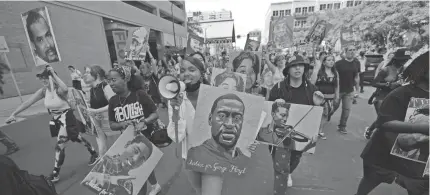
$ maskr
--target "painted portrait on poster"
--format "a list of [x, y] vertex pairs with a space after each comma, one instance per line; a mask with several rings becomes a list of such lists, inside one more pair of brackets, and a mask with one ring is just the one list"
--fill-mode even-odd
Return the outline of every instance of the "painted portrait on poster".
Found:
[[195, 117], [193, 125], [193, 129], [197, 129], [200, 131], [193, 131], [193, 134], [189, 135], [189, 149], [186, 164], [186, 168], [194, 171], [218, 175], [244, 176], [250, 167], [247, 167], [247, 163], [252, 155], [248, 148], [255, 140], [258, 130], [259, 123], [262, 113], [264, 98], [243, 93], [206, 85], [201, 85], [200, 89]]
[[[403, 133], [398, 135], [396, 140], [391, 150], [391, 154], [398, 157], [417, 162], [425, 164], [427, 161], [429, 156], [428, 152], [429, 144], [429, 136], [424, 134], [416, 133], [411, 133], [407, 134]], [[405, 118], [405, 122], [417, 124], [429, 124], [429, 100], [422, 98], [412, 98], [409, 103], [407, 111]]]
[[57, 42], [54, 33], [49, 13], [47, 7], [43, 7], [39, 8], [36, 8], [29, 11], [21, 14], [21, 17], [26, 35], [31, 51], [35, 65], [38, 66], [47, 65], [52, 63], [61, 62], [61, 57], [58, 48]]
[[247, 79], [245, 74], [238, 73], [236, 72], [227, 71], [226, 69], [214, 68], [212, 70], [211, 81], [211, 85], [217, 87], [222, 87], [220, 88], [231, 90], [243, 92], [245, 91], [246, 81]]
[[241, 52], [231, 52], [230, 55], [229, 68], [234, 72], [247, 75], [246, 76], [245, 87], [245, 91], [247, 92], [251, 91], [251, 88], [255, 86], [260, 77], [261, 65], [261, 59], [262, 53], [260, 52], [243, 51]]
[[156, 166], [161, 158], [163, 153], [147, 139], [144, 135], [138, 134], [136, 135], [134, 126], [130, 125], [121, 135], [107, 152], [97, 163], [90, 172], [83, 180], [80, 184], [86, 187], [95, 194], [118, 195], [137, 195], [147, 180], [150, 174]]
[[126, 52], [125, 51], [126, 58], [124, 59], [129, 60], [137, 60], [141, 61], [145, 60], [147, 48], [149, 47], [149, 42], [148, 44], [150, 29], [146, 27], [137, 27], [139, 28], [130, 29], [129, 36], [127, 39]]
[[322, 116], [323, 108], [319, 106], [313, 106], [297, 104], [284, 103], [280, 103], [265, 101], [263, 110], [267, 113], [266, 117], [258, 133], [257, 140], [264, 144], [280, 147], [292, 147], [293, 150], [302, 151], [309, 153], [315, 153], [315, 146], [311, 146], [316, 140], [318, 134]]

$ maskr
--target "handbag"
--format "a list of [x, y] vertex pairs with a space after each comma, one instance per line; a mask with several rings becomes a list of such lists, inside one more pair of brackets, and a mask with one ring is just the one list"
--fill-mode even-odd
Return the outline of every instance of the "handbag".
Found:
[[150, 136], [150, 140], [153, 144], [159, 148], [167, 147], [168, 146], [172, 143], [172, 139], [168, 136], [167, 129], [163, 122], [159, 119], [153, 124], [153, 128], [154, 128]]

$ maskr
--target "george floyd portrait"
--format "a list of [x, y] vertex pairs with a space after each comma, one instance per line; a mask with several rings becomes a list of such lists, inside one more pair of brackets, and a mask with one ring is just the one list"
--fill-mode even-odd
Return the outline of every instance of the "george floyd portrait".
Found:
[[61, 59], [56, 40], [54, 34], [50, 18], [47, 7], [42, 7], [40, 8], [36, 8], [22, 14], [21, 13], [21, 17], [29, 44], [35, 65], [38, 66], [45, 65], [61, 61]]
[[265, 101], [263, 111], [267, 113], [266, 117], [258, 133], [256, 140], [264, 144], [280, 147], [287, 147], [299, 151], [314, 153], [315, 149], [314, 143], [318, 134], [319, 126], [320, 126], [323, 108], [319, 106], [314, 106], [285, 103], [281, 103]]
[[200, 131], [193, 131], [193, 135], [189, 135], [189, 149], [186, 164], [186, 168], [195, 171], [218, 175], [226, 175], [241, 176], [247, 173], [247, 163], [251, 157], [251, 153], [248, 148], [254, 141], [257, 134], [259, 123], [262, 113], [264, 98], [247, 94], [206, 85], [201, 85], [193, 127], [193, 129], [197, 129]]
[[246, 75], [234, 72], [227, 71], [226, 69], [214, 68], [212, 70], [211, 81], [211, 85], [217, 87], [222, 87], [220, 88], [231, 90], [243, 92], [245, 91], [246, 81]]
[[83, 180], [80, 184], [86, 187], [95, 194], [129, 195], [137, 195], [141, 189], [146, 192], [146, 181], [152, 171], [156, 166], [163, 154], [160, 150], [156, 147], [143, 135], [135, 135], [134, 127], [132, 125], [127, 128], [107, 152], [97, 163], [90, 172]]
[[149, 46], [148, 42], [150, 29], [145, 27], [140, 27], [133, 30], [132, 31], [131, 36], [127, 39], [126, 52], [126, 60], [137, 60], [144, 61], [146, 57], [146, 53]]
[[[399, 134], [391, 150], [391, 154], [402, 158], [421, 163], [426, 163], [428, 159], [429, 155], [429, 136], [424, 134], [416, 133], [411, 133], [407, 134]], [[405, 121], [416, 124], [429, 124], [429, 100], [420, 98], [412, 98], [410, 101], [405, 118]]]

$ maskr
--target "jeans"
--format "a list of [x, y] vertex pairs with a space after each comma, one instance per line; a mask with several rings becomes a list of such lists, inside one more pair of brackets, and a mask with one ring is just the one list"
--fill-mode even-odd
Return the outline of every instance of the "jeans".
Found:
[[340, 100], [342, 104], [342, 111], [339, 124], [338, 127], [341, 128], [346, 128], [348, 117], [349, 117], [352, 106], [352, 101], [353, 103], [354, 96], [353, 92], [347, 93], [340, 92]]

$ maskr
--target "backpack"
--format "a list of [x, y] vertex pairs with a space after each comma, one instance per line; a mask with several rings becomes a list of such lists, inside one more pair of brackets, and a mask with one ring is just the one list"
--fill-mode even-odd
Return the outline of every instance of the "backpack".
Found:
[[[54, 184], [46, 177], [42, 175], [38, 176], [31, 174], [24, 170], [20, 170], [18, 166], [14, 162], [13, 160], [8, 157], [4, 155], [0, 155], [0, 170], [2, 170], [3, 174], [0, 174], [0, 182], [1, 190], [6, 193], [11, 192], [11, 195], [58, 195], [55, 188]], [[1, 183], [4, 181], [8, 181], [4, 187]], [[1, 178], [6, 177], [8, 178]]]

